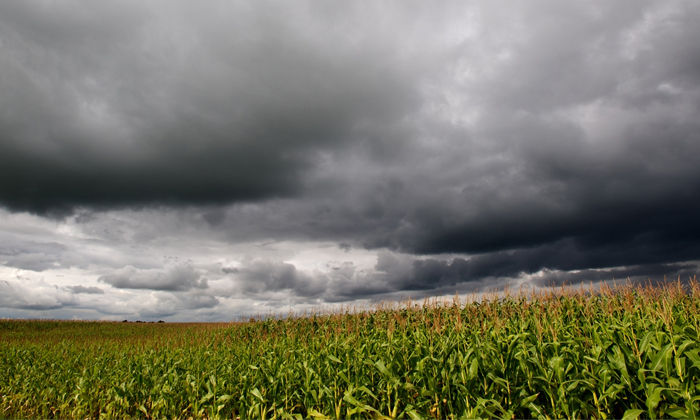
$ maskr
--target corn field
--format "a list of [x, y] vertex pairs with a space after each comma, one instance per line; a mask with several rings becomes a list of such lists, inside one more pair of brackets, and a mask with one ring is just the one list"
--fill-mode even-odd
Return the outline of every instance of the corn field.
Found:
[[465, 303], [456, 299], [451, 304], [436, 300], [379, 306], [371, 310], [224, 324], [170, 324], [0, 320], [0, 418], [317, 418], [598, 418], [700, 418], [700, 285], [693, 280], [689, 284], [631, 285], [596, 290], [562, 289], [540, 293], [501, 295]]

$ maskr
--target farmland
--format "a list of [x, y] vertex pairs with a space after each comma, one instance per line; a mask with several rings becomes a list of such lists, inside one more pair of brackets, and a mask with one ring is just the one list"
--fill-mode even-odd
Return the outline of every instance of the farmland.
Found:
[[429, 301], [380, 306], [371, 310], [225, 324], [174, 324], [0, 320], [0, 413], [7, 418], [407, 418], [679, 418], [698, 417], [700, 397], [700, 285], [693, 280], [689, 284], [672, 283], [657, 287], [628, 285], [596, 291], [565, 288], [541, 293], [501, 295], [468, 303]]

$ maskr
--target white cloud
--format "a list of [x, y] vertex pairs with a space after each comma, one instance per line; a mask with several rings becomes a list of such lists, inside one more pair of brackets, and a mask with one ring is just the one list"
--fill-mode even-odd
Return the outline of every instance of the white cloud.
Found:
[[78, 299], [70, 292], [62, 289], [54, 285], [48, 284], [43, 281], [1, 280], [0, 281], [0, 308], [28, 309], [29, 310], [43, 310], [56, 309], [68, 306], [74, 306], [79, 303]]

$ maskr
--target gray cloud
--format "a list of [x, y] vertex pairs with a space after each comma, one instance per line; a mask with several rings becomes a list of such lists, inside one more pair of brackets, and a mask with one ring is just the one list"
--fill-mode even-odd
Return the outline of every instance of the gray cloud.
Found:
[[176, 293], [154, 292], [149, 297], [148, 304], [137, 308], [136, 316], [140, 318], [151, 319], [172, 316], [184, 311], [194, 311], [216, 307], [220, 302], [217, 298], [200, 293], [202, 292], [188, 293]]
[[[205, 294], [203, 290], [192, 290], [186, 292], [176, 291], [178, 292], [153, 291], [146, 293], [139, 291], [128, 300], [121, 302], [94, 305], [97, 313], [108, 316], [112, 319], [119, 320], [127, 319], [131, 321], [138, 320], [152, 321], [169, 318], [181, 314], [186, 314], [179, 320], [188, 321], [199, 319], [199, 315], [215, 308], [222, 303], [216, 297]], [[222, 314], [217, 312], [217, 319], [210, 320], [222, 320]]]
[[[348, 140], [369, 135], [361, 121], [372, 121], [371, 125], [390, 126], [417, 102], [405, 73], [416, 70], [389, 57], [381, 37], [353, 49], [344, 39], [346, 29], [363, 17], [354, 12], [322, 16], [323, 10], [287, 10], [298, 18], [289, 20], [277, 4], [250, 6], [228, 3], [220, 15], [200, 15], [185, 4], [166, 3], [148, 11], [139, 3], [125, 3], [120, 7], [89, 6], [74, 14], [75, 3], [45, 6], [30, 2], [2, 6], [3, 78], [0, 90], [12, 105], [0, 116], [0, 138], [4, 152], [1, 162], [0, 200], [10, 208], [44, 213], [68, 211], [75, 205], [103, 206], [163, 203], [219, 203], [297, 194], [304, 171], [312, 167], [315, 152], [340, 147]], [[66, 22], [54, 24], [56, 15], [64, 15]]]
[[[410, 292], [423, 293], [500, 284], [535, 275], [533, 282], [583, 281], [611, 277], [689, 273], [700, 259], [700, 168], [694, 160], [700, 153], [700, 6], [695, 1], [626, 1], [611, 3], [567, 3], [547, 0], [535, 2], [445, 2], [428, 6], [419, 2], [305, 2], [292, 4], [227, 2], [203, 8], [176, 1], [84, 5], [73, 1], [45, 5], [34, 1], [0, 4], [0, 146], [0, 204], [16, 216], [23, 211], [51, 217], [63, 230], [52, 238], [5, 222], [0, 257], [1, 266], [45, 272], [74, 268], [118, 289], [155, 290], [157, 303], [194, 311], [222, 307], [216, 297], [332, 302]], [[341, 253], [323, 270], [293, 265], [294, 249], [308, 249], [328, 243]], [[183, 261], [197, 254], [197, 265], [159, 264], [164, 255], [179, 255]], [[374, 267], [352, 260], [367, 249], [379, 259]]]
[[47, 310], [56, 309], [68, 306], [72, 306], [78, 303], [75, 297], [70, 292], [64, 291], [55, 286], [42, 281], [4, 280], [0, 280], [0, 308], [7, 308], [31, 310]]
[[684, 264], [666, 264], [635, 266], [604, 270], [592, 270], [588, 269], [572, 272], [568, 272], [556, 270], [545, 270], [539, 275], [532, 278], [532, 283], [538, 286], [545, 287], [565, 285], [596, 284], [602, 281], [612, 284], [625, 284], [629, 281], [634, 283], [649, 284], [655, 285], [662, 284], [666, 281], [675, 281], [679, 278], [684, 285], [688, 280], [697, 276], [698, 268], [698, 263], [686, 263]]
[[100, 276], [97, 281], [109, 284], [113, 287], [121, 289], [144, 289], [170, 291], [183, 291], [193, 289], [204, 289], [208, 288], [208, 279], [204, 277], [202, 272], [187, 264], [179, 264], [168, 267], [166, 270], [152, 269], [138, 269], [131, 266], [127, 266], [110, 274]]
[[293, 264], [264, 260], [245, 261], [245, 264], [235, 270], [227, 270], [231, 273], [235, 273], [237, 281], [244, 293], [253, 294], [260, 294], [283, 291], [290, 292], [296, 296], [309, 297], [319, 296], [326, 291], [327, 282], [322, 275], [310, 275], [299, 271]]
[[[439, 293], [469, 292], [500, 287], [527, 279], [528, 284], [545, 287], [567, 284], [594, 283], [630, 279], [636, 281], [652, 280], [656, 283], [667, 277], [671, 279], [681, 276], [684, 280], [697, 274], [699, 266], [696, 262], [682, 263], [654, 263], [653, 259], [645, 260], [640, 264], [619, 267], [589, 259], [590, 253], [576, 249], [571, 244], [560, 244], [532, 249], [491, 253], [462, 258], [420, 258], [406, 254], [397, 254], [384, 251], [378, 254], [377, 263], [372, 272], [358, 272], [351, 262], [334, 265], [329, 274], [329, 291], [324, 297], [329, 301], [343, 301], [361, 298], [375, 298], [392, 294], [410, 294], [415, 297], [432, 295]], [[619, 256], [612, 255], [606, 257], [615, 262], [619, 261]]]
[[67, 289], [69, 289], [72, 293], [77, 294], [104, 294], [104, 290], [100, 288], [92, 286], [88, 286], [88, 287], [80, 285], [76, 285], [74, 286], [68, 286]]
[[16, 268], [37, 271], [43, 271], [50, 268], [60, 267], [62, 263], [68, 262], [63, 258], [67, 247], [61, 244], [54, 242], [23, 241], [10, 237], [6, 236], [0, 248], [0, 261], [3, 265]]

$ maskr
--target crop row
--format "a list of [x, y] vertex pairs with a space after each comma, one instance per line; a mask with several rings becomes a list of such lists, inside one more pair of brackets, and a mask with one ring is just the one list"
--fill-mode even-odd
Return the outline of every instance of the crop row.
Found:
[[[698, 418], [700, 393], [700, 287], [693, 282], [655, 287], [626, 287], [594, 293], [570, 290], [533, 296], [516, 296], [462, 304], [430, 303], [355, 313], [344, 313], [223, 325], [193, 325], [54, 322], [48, 329], [43, 321], [0, 321], [0, 408], [4, 417], [81, 418], [454, 418]], [[69, 330], [89, 331], [82, 334], [65, 334]]]

